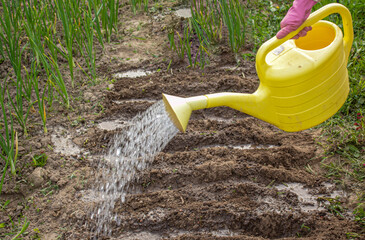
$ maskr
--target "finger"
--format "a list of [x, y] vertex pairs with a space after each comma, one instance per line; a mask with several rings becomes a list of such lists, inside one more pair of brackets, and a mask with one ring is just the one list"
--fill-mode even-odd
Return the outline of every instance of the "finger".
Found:
[[278, 32], [276, 36], [278, 39], [282, 39], [283, 38], [293, 31], [296, 30], [297, 27], [292, 25], [289, 25], [283, 28]]
[[312, 30], [312, 28], [313, 27], [309, 26], [304, 28], [307, 32]]
[[297, 34], [299, 37], [303, 37], [307, 35], [307, 31], [303, 29], [304, 30], [302, 30]]
[[312, 30], [312, 28], [310, 27], [306, 27], [298, 33], [297, 36], [302, 37], [306, 36], [308, 31]]
[[304, 29], [302, 30], [296, 35], [291, 39], [297, 39], [301, 37], [303, 37], [307, 35], [307, 31], [305, 31]]
[[310, 27], [304, 27], [300, 32], [306, 33], [311, 30], [313, 29]]

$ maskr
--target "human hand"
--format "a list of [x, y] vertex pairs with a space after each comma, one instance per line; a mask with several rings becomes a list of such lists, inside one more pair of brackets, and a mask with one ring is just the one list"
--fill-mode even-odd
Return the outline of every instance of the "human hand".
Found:
[[[277, 33], [276, 38], [281, 39], [288, 35], [290, 33], [298, 29], [299, 25], [300, 27], [308, 17], [310, 15], [312, 7], [317, 3], [316, 1], [312, 0], [294, 0], [293, 5], [289, 10], [286, 15], [281, 22], [280, 27], [281, 25], [281, 30]], [[293, 37], [293, 39], [297, 39], [306, 35], [308, 30], [309, 32], [312, 28], [310, 27], [304, 27], [298, 34]]]

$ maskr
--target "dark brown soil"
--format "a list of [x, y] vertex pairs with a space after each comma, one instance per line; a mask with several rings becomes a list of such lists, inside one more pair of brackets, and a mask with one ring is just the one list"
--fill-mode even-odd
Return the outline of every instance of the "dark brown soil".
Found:
[[[289, 183], [297, 183], [306, 188], [314, 198], [331, 195], [335, 189], [321, 174], [320, 164], [322, 151], [315, 141], [318, 130], [308, 130], [296, 133], [284, 132], [262, 121], [234, 110], [222, 107], [193, 112], [186, 133], [179, 133], [155, 159], [152, 165], [139, 175], [138, 180], [134, 181], [124, 204], [117, 202], [114, 212], [123, 219], [120, 225], [112, 224], [113, 236], [100, 236], [96, 239], [315, 239], [347, 239], [346, 233], [361, 231], [354, 222], [350, 213], [344, 213], [342, 217], [335, 216], [322, 205], [308, 211], [297, 190], [279, 190], [278, 186]], [[9, 206], [0, 210], [0, 223], [9, 223], [9, 215], [16, 222], [20, 216], [26, 216], [30, 223], [26, 239], [93, 239], [94, 234], [91, 230], [94, 223], [90, 218], [90, 211], [95, 204], [91, 196], [98, 164], [114, 135], [124, 130], [124, 126], [133, 116], [144, 111], [156, 101], [160, 101], [162, 93], [185, 97], [225, 91], [251, 93], [255, 91], [259, 83], [253, 62], [241, 62], [237, 66], [233, 56], [223, 49], [213, 58], [210, 66], [203, 70], [186, 68], [186, 64], [178, 61], [167, 47], [166, 32], [160, 30], [176, 18], [167, 15], [162, 23], [152, 17], [139, 14], [131, 22], [145, 22], [145, 27], [134, 35], [150, 34], [148, 40], [142, 44], [126, 34], [116, 47], [108, 46], [100, 59], [99, 75], [111, 78], [116, 73], [130, 69], [161, 70], [145, 77], [118, 79], [114, 82], [105, 81], [95, 87], [83, 86], [73, 92], [73, 110], [66, 110], [56, 104], [53, 112], [49, 113], [48, 134], [44, 134], [40, 125], [32, 125], [28, 138], [20, 138], [21, 146], [19, 154], [20, 176], [7, 180], [0, 198], [4, 201], [10, 200]], [[43, 167], [35, 168], [31, 166], [31, 157], [44, 152], [48, 155], [47, 164]], [[138, 47], [140, 54], [132, 55], [130, 61], [113, 61], [115, 56], [125, 56], [128, 44]], [[112, 130], [101, 129], [98, 124], [107, 121], [118, 123], [120, 127]], [[167, 53], [157, 59], [145, 54], [144, 47], [148, 50]], [[170, 69], [166, 71], [168, 63], [165, 58], [175, 59]], [[347, 195], [342, 192], [341, 201], [346, 203]], [[0, 234], [12, 230], [8, 228], [0, 229]], [[127, 30], [128, 21], [122, 27]], [[308, 164], [314, 171], [308, 171]], [[125, 13], [131, 10], [124, 8]], [[129, 14], [122, 17], [126, 20]]]

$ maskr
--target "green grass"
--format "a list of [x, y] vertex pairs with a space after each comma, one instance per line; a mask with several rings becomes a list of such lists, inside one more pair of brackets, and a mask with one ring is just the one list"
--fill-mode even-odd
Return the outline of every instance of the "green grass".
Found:
[[220, 7], [221, 6], [218, 0], [210, 0], [206, 1], [200, 0], [193, 1], [190, 8], [192, 15], [192, 20], [198, 24], [201, 32], [201, 35], [204, 39], [206, 45], [213, 44], [217, 44], [221, 42], [222, 38], [223, 21], [221, 12]]
[[[354, 28], [354, 41], [350, 55], [348, 65], [348, 69], [350, 84], [350, 92], [346, 102], [337, 114], [320, 126], [324, 129], [324, 136], [327, 140], [327, 155], [335, 155], [340, 156], [340, 160], [336, 162], [324, 163], [324, 167], [328, 170], [328, 176], [343, 183], [343, 179], [350, 178], [351, 180], [359, 183], [365, 181], [365, 126], [364, 122], [365, 108], [365, 63], [364, 58], [365, 52], [365, 48], [363, 36], [365, 35], [365, 15], [363, 11], [365, 4], [363, 1], [352, 1], [346, 0], [339, 2], [346, 6], [350, 11], [352, 15]], [[337, 25], [342, 26], [342, 19], [336, 14], [328, 16], [327, 20], [334, 21]], [[332, 1], [322, 1], [315, 6], [316, 9]]]
[[148, 12], [148, 7], [149, 1], [147, 0], [130, 0], [130, 4], [133, 12], [135, 15], [137, 12], [142, 10], [142, 6], [143, 7], [143, 11]]
[[[1, 148], [0, 157], [5, 163], [4, 167], [2, 171], [2, 175], [0, 183], [0, 195], [8, 167], [12, 175], [16, 175], [16, 167], [18, 144], [17, 134], [13, 128], [14, 123], [12, 115], [7, 113], [6, 109], [6, 105], [4, 100], [6, 85], [5, 87], [5, 83], [2, 87], [0, 84], [0, 103], [2, 112], [3, 120], [2, 131], [3, 129], [3, 134], [0, 134], [0, 144]], [[8, 106], [9, 109], [9, 103]]]
[[[208, 44], [206, 40], [205, 36], [200, 26], [193, 17], [187, 21], [187, 22], [183, 30], [182, 35], [177, 31], [172, 28], [168, 34], [168, 38], [170, 43], [170, 48], [176, 52], [181, 61], [187, 58], [189, 64], [188, 67], [194, 67], [199, 66], [203, 69], [209, 60], [206, 55], [209, 55], [208, 48]], [[195, 35], [200, 45], [199, 46], [197, 51], [194, 58], [192, 48], [192, 44], [193, 40], [192, 39]]]
[[46, 165], [48, 157], [45, 153], [42, 153], [38, 155], [37, 154], [32, 157], [32, 161], [34, 162], [31, 164], [35, 167], [42, 167]]
[[[4, 223], [0, 223], [0, 228], [5, 228], [5, 227], [10, 230], [9, 232], [4, 234], [0, 234], [1, 239], [6, 238], [4, 239], [9, 239], [14, 240], [21, 239], [20, 236], [29, 234], [25, 231], [28, 229], [30, 223], [27, 219], [26, 217], [20, 217], [18, 218], [18, 222], [15, 222], [9, 215], [9, 222], [8, 224]], [[24, 218], [23, 222], [21, 222], [23, 218]]]
[[[113, 33], [117, 31], [119, 0], [78, 0], [74, 1], [66, 0], [53, 1], [49, 0], [0, 0], [1, 9], [0, 22], [0, 56], [1, 64], [8, 62], [12, 67], [6, 79], [1, 79], [1, 108], [2, 112], [0, 142], [2, 149], [0, 155], [5, 164], [2, 173], [0, 192], [7, 170], [10, 169], [12, 175], [16, 174], [16, 158], [14, 141], [16, 134], [14, 130], [14, 124], [20, 125], [26, 137], [30, 109], [37, 109], [45, 132], [47, 132], [47, 109], [52, 107], [53, 101], [57, 100], [67, 108], [70, 108], [69, 90], [65, 81], [63, 72], [58, 61], [62, 59], [67, 61], [72, 87], [75, 87], [74, 75], [75, 69], [79, 68], [87, 77], [90, 83], [95, 83], [96, 76], [95, 51], [95, 45], [94, 38], [98, 39], [100, 44], [104, 47], [104, 39], [109, 42]], [[77, 61], [77, 57], [82, 57], [86, 63], [83, 68]]]
[[[219, 44], [222, 40], [222, 32], [224, 27], [228, 32], [228, 42], [232, 52], [236, 54], [244, 47], [245, 43], [246, 23], [245, 19], [247, 15], [245, 8], [238, 0], [229, 1], [229, 2], [222, 0], [209, 0], [205, 1], [201, 0], [193, 0], [190, 9], [193, 16], [184, 22], [184, 27], [181, 35], [179, 32], [180, 29], [171, 29], [168, 34], [168, 38], [170, 42], [170, 46], [178, 55], [181, 60], [187, 59], [189, 63], [188, 67], [194, 67], [199, 66], [203, 69], [209, 61], [209, 56], [212, 50], [211, 46]], [[192, 57], [193, 53], [191, 48], [192, 42], [197, 38], [199, 46], [194, 59]]]
[[220, 9], [220, 13], [228, 30], [228, 36], [229, 42], [231, 49], [234, 53], [238, 53], [242, 48], [245, 44], [246, 24], [246, 20], [245, 20], [247, 16], [246, 12], [246, 8], [237, 0], [232, 0], [227, 2], [226, 0], [219, 0]]
[[[338, 113], [324, 123], [319, 126], [323, 131], [324, 145], [326, 152], [325, 159], [321, 162], [326, 172], [326, 176], [341, 186], [351, 190], [358, 195], [358, 207], [353, 211], [356, 221], [363, 227], [365, 227], [365, 216], [364, 212], [365, 202], [365, 187], [364, 183], [365, 179], [365, 95], [365, 42], [364, 38], [365, 34], [365, 14], [363, 9], [365, 8], [365, 2], [360, 0], [343, 0], [338, 2], [343, 4], [350, 10], [353, 20], [354, 36], [354, 40], [347, 67], [348, 69], [350, 85], [350, 91], [347, 100]], [[333, 14], [325, 19], [333, 22], [342, 28], [342, 20], [338, 14]], [[334, 1], [322, 0], [319, 4], [315, 5], [314, 10]], [[357, 233], [348, 233], [352, 236], [356, 236]]]
[[[47, 133], [47, 110], [52, 107], [54, 99], [69, 109], [72, 103], [68, 93], [69, 89], [64, 78], [64, 68], [57, 62], [61, 59], [68, 62], [68, 70], [70, 74], [72, 88], [76, 87], [74, 73], [77, 67], [86, 75], [89, 83], [95, 84], [96, 74], [95, 38], [104, 48], [104, 41], [110, 42], [112, 34], [117, 31], [119, 1], [93, 0], [59, 0], [55, 1], [47, 0], [0, 0], [0, 64], [6, 63], [10, 64], [11, 68], [6, 79], [0, 79], [0, 104], [1, 108], [0, 131], [0, 159], [1, 163], [0, 194], [7, 175], [11, 178], [16, 176], [21, 171], [17, 168], [18, 150], [18, 134], [15, 130], [19, 125], [27, 138], [28, 118], [31, 109], [37, 109], [43, 126], [44, 132]], [[6, 228], [9, 233], [1, 234], [0, 238], [19, 239], [27, 230], [29, 223], [26, 218], [21, 222], [16, 223], [10, 218], [10, 223], [0, 223], [0, 228]], [[33, 167], [43, 167], [47, 162], [47, 157], [44, 153], [32, 156]], [[85, 59], [84, 69], [76, 60], [79, 56]], [[47, 195], [52, 193], [54, 185], [51, 189], [45, 189]], [[60, 26], [63, 31], [58, 31]], [[32, 121], [32, 125], [37, 123]]]

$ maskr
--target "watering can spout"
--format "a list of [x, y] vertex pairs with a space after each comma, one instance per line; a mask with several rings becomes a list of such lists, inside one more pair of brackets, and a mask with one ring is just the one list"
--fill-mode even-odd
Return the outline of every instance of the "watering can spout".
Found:
[[163, 94], [163, 99], [165, 106], [166, 110], [175, 126], [182, 132], [185, 132], [187, 125], [191, 115], [192, 111], [202, 109], [222, 106], [226, 106], [259, 118], [264, 118], [258, 114], [262, 111], [258, 110], [264, 107], [263, 101], [264, 94], [256, 92], [254, 94], [234, 93], [222, 92], [224, 93], [218, 93], [186, 98], [179, 97]]
[[187, 125], [191, 115], [192, 111], [195, 110], [201, 109], [206, 107], [206, 99], [204, 96], [188, 98], [177, 97], [172, 95], [162, 94], [165, 108], [175, 126], [182, 132], [185, 132]]

